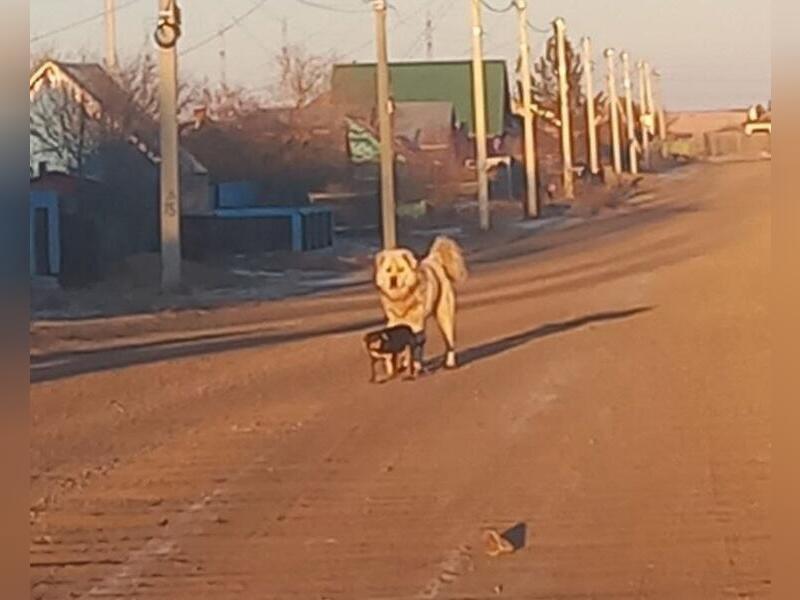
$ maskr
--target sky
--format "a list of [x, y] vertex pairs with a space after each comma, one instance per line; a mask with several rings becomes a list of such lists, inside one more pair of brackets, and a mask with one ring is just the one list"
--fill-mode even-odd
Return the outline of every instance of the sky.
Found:
[[[530, 0], [529, 18], [535, 28], [547, 30], [558, 15], [566, 20], [568, 36], [577, 46], [583, 36], [592, 37], [596, 87], [603, 86], [605, 67], [602, 51], [609, 47], [628, 51], [633, 61], [647, 60], [661, 73], [664, 103], [671, 110], [745, 107], [757, 102], [766, 103], [771, 97], [771, 1], [762, 0]], [[181, 72], [219, 82], [221, 75], [220, 49], [225, 46], [227, 80], [263, 91], [275, 82], [275, 57], [283, 43], [284, 22], [288, 44], [302, 44], [310, 53], [324, 55], [334, 53], [345, 61], [375, 61], [374, 22], [368, 3], [363, 0], [180, 0], [185, 30], [179, 44]], [[438, 59], [470, 58], [470, 0], [392, 0], [388, 18], [390, 61], [426, 59], [425, 25], [428, 14], [433, 22], [433, 58]], [[90, 19], [103, 11], [105, 0], [30, 0], [30, 33], [32, 39], [82, 20], [88, 21], [30, 43], [32, 54], [52, 49], [75, 56], [103, 57], [105, 40], [103, 19]], [[118, 47], [121, 58], [152, 47], [152, 31], [157, 15], [158, 0], [116, 0]], [[512, 68], [518, 52], [516, 11], [498, 13], [483, 9], [486, 58], [506, 58]], [[541, 54], [548, 34], [531, 30], [532, 60]], [[511, 0], [484, 0], [495, 9], [504, 9]], [[222, 38], [215, 32], [229, 26]]]

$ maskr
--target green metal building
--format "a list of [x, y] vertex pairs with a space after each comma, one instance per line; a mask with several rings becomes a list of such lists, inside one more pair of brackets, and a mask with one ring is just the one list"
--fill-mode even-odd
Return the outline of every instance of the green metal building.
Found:
[[[437, 61], [433, 62], [411, 62], [390, 64], [390, 77], [391, 95], [395, 102], [450, 102], [454, 106], [457, 121], [461, 123], [468, 135], [474, 135], [474, 120], [471, 61]], [[332, 101], [339, 105], [357, 105], [374, 107], [376, 100], [375, 64], [335, 64], [332, 75]], [[486, 92], [487, 130], [488, 137], [500, 137], [507, 131], [512, 121], [508, 80], [505, 61], [500, 60], [484, 60]]]

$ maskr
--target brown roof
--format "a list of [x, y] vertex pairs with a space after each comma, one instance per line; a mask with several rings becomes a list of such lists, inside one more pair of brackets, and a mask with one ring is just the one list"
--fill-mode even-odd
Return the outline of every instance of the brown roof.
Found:
[[395, 107], [394, 120], [394, 132], [396, 136], [404, 138], [422, 147], [448, 145], [452, 142], [452, 137], [456, 121], [454, 105], [450, 102], [398, 102]]

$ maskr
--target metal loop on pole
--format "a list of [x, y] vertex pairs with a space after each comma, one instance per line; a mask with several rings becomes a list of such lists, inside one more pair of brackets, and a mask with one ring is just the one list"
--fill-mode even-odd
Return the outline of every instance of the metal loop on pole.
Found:
[[181, 22], [180, 9], [173, 0], [164, 10], [160, 11], [158, 20], [154, 34], [154, 39], [157, 46], [162, 49], [171, 49], [175, 47], [182, 33], [181, 26]]

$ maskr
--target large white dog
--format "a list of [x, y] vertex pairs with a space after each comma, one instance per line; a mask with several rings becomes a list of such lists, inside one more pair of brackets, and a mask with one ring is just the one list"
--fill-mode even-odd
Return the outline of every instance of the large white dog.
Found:
[[[426, 322], [429, 317], [434, 317], [441, 331], [446, 345], [445, 365], [448, 369], [456, 367], [455, 337], [455, 322], [456, 302], [454, 284], [466, 280], [467, 272], [461, 249], [456, 242], [446, 237], [440, 236], [435, 239], [427, 255], [420, 262], [409, 249], [402, 248], [380, 251], [375, 258], [375, 284], [379, 291], [388, 326], [407, 325], [417, 334], [424, 332]], [[415, 362], [421, 362], [421, 357], [415, 357]]]

